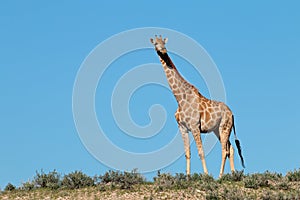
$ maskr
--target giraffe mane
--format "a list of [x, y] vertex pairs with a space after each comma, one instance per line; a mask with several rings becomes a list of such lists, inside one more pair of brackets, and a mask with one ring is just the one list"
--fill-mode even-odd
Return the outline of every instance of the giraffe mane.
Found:
[[159, 55], [169, 68], [172, 68], [170, 69], [174, 68], [173, 65], [173, 64], [170, 58], [167, 53], [163, 53], [159, 51], [157, 51], [158, 56]]

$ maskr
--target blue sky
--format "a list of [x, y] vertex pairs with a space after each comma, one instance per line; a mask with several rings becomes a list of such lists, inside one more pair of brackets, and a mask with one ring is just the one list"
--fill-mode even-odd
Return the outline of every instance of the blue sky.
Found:
[[[43, 169], [47, 171], [55, 169], [64, 174], [76, 170], [81, 170], [89, 175], [100, 174], [110, 169], [98, 161], [86, 150], [79, 137], [73, 120], [72, 107], [72, 92], [77, 73], [82, 62], [97, 45], [113, 35], [133, 28], [150, 27], [160, 27], [176, 30], [194, 39], [207, 51], [216, 64], [221, 74], [226, 89], [227, 103], [234, 113], [238, 137], [241, 141], [246, 164], [245, 173], [263, 172], [267, 170], [284, 173], [288, 170], [299, 169], [300, 136], [297, 127], [300, 117], [299, 57], [300, 49], [299, 3], [295, 1], [281, 2], [277, 1], [227, 2], [198, 2], [182, 3], [154, 1], [150, 2], [138, 1], [131, 3], [112, 1], [102, 2], [46, 1], [2, 1], [0, 8], [0, 89], [1, 93], [0, 104], [0, 153], [0, 185], [2, 189], [9, 181], [17, 185], [32, 178], [36, 170]], [[166, 106], [167, 118], [164, 134], [158, 136], [159, 143], [147, 147], [147, 140], [139, 141], [130, 140], [109, 123], [105, 123], [104, 129], [111, 130], [113, 134], [110, 139], [119, 146], [133, 151], [146, 152], [173, 138], [166, 133], [176, 131], [177, 127], [173, 114], [176, 109], [176, 102], [171, 93], [159, 87], [148, 88], [143, 87], [133, 95], [130, 107], [132, 117], [138, 124], [147, 125], [147, 108], [155, 102]], [[97, 100], [103, 95], [111, 93], [111, 83], [124, 73], [137, 65], [150, 62], [159, 63], [157, 56], [150, 49], [122, 56], [107, 72], [107, 77], [113, 77], [97, 88], [96, 99], [97, 116], [99, 121], [106, 119]], [[192, 68], [183, 66], [188, 64], [173, 55], [175, 64], [188, 80], [194, 84], [205, 96], [209, 95], [201, 77], [195, 78]], [[214, 176], [218, 175], [220, 164], [220, 146], [218, 143], [207, 157], [208, 169]], [[184, 156], [161, 171], [170, 173], [185, 172], [185, 160]], [[202, 167], [193, 143], [192, 150], [192, 172], [202, 172]], [[235, 158], [236, 168], [242, 170], [238, 157]], [[119, 71], [117, 67], [118, 63], [128, 67]], [[145, 175], [151, 178], [155, 172]], [[225, 171], [229, 172], [228, 162]]]

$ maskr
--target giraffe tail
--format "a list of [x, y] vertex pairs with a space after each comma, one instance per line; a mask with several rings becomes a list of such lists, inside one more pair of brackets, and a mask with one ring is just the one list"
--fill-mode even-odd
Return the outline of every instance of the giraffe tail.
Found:
[[240, 142], [237, 137], [236, 134], [234, 120], [234, 116], [232, 115], [233, 128], [235, 139], [235, 143], [237, 147], [239, 156], [240, 156], [243, 168], [245, 168], [244, 160], [242, 154], [242, 152]]

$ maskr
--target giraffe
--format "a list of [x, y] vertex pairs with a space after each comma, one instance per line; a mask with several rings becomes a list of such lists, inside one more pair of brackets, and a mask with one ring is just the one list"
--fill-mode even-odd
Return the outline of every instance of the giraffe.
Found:
[[223, 175], [226, 158], [229, 157], [231, 171], [235, 172], [234, 163], [234, 150], [229, 140], [230, 135], [233, 127], [235, 142], [237, 146], [239, 155], [241, 159], [242, 165], [244, 168], [244, 160], [241, 151], [240, 143], [236, 136], [233, 114], [229, 107], [222, 102], [220, 102], [208, 99], [202, 95], [195, 87], [184, 79], [178, 71], [169, 56], [165, 45], [168, 40], [167, 38], [163, 39], [161, 35], [160, 37], [155, 36], [155, 39], [150, 38], [150, 41], [154, 46], [164, 70], [170, 87], [176, 99], [178, 106], [175, 116], [180, 131], [183, 139], [186, 161], [186, 174], [190, 176], [190, 159], [191, 155], [189, 137], [188, 133], [191, 132], [194, 138], [202, 164], [205, 175], [208, 174], [201, 138], [201, 133], [205, 133], [214, 132], [221, 144], [222, 150], [222, 155], [220, 172], [219, 177]]

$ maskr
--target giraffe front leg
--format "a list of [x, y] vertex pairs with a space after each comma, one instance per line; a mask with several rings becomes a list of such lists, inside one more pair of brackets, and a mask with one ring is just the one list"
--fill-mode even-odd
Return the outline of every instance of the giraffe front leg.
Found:
[[206, 165], [205, 156], [202, 144], [201, 135], [200, 129], [198, 127], [194, 129], [193, 128], [192, 133], [193, 135], [195, 140], [198, 151], [199, 156], [202, 162], [203, 169], [205, 174], [208, 174], [208, 171]]
[[182, 125], [179, 125], [180, 132], [181, 132], [184, 144], [185, 153], [186, 161], [186, 174], [189, 175], [190, 175], [190, 147], [188, 132], [187, 128]]

